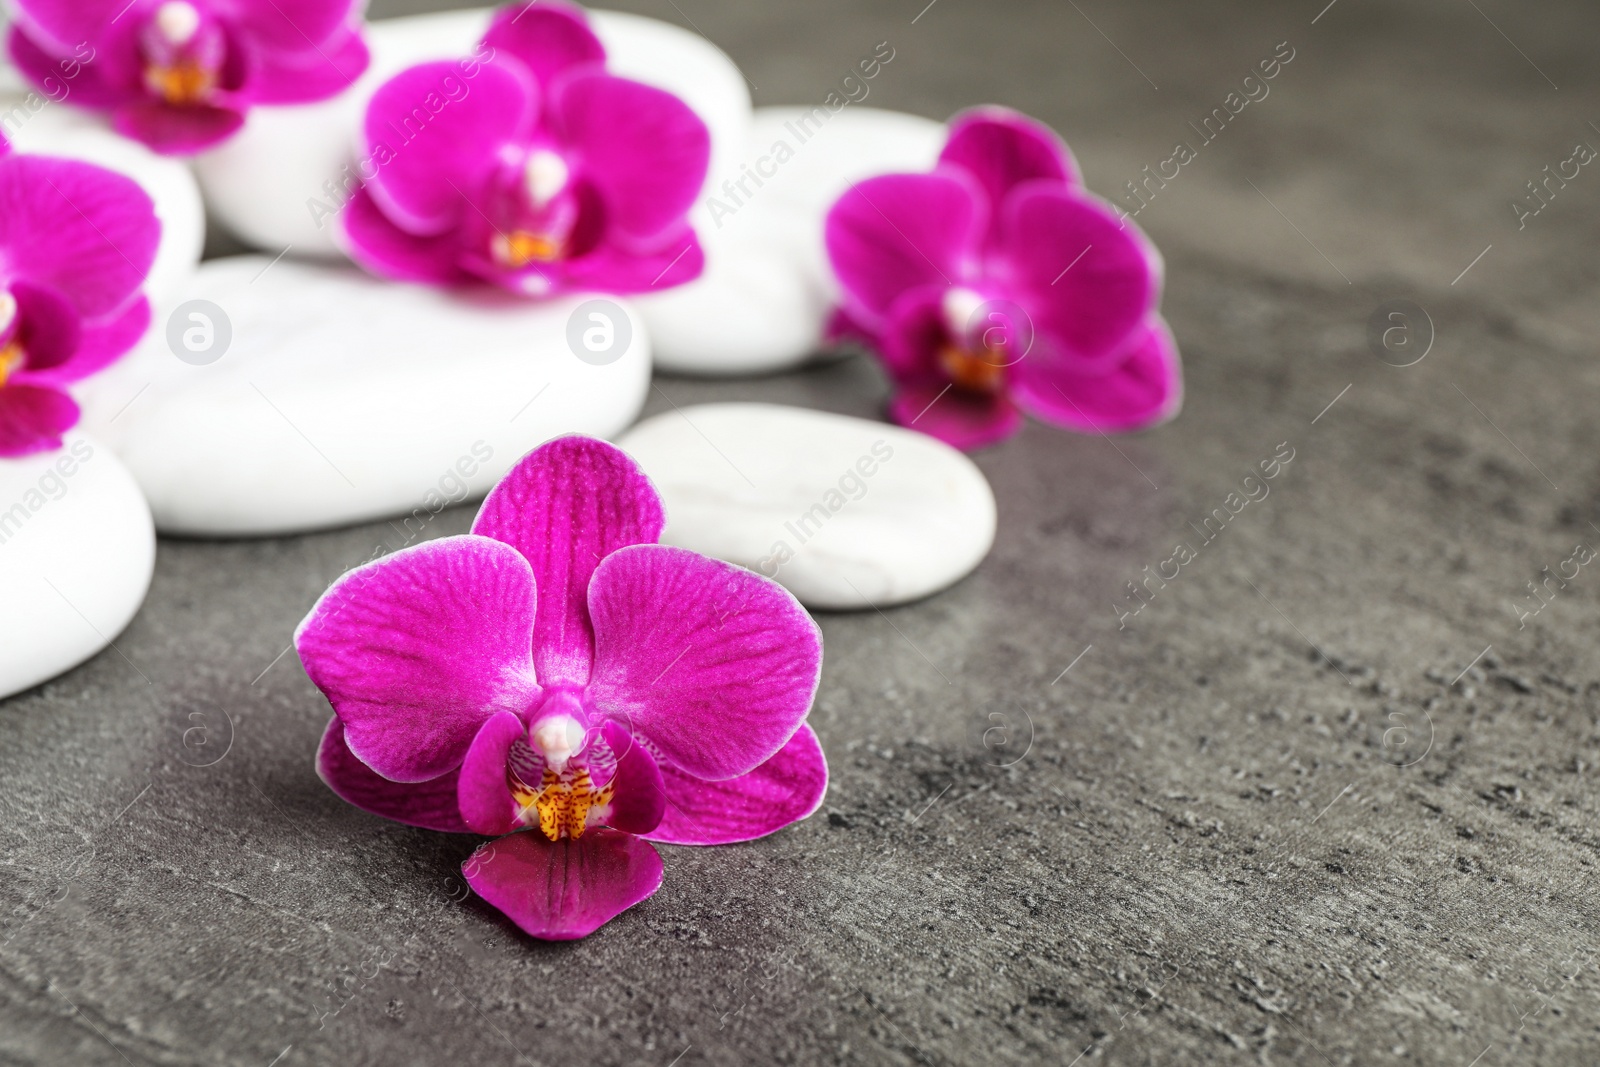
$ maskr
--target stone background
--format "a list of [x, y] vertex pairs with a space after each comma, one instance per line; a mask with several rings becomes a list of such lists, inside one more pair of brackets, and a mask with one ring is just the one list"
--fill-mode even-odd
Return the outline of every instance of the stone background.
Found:
[[[816, 102], [880, 40], [897, 49], [867, 103], [941, 118], [971, 102], [1004, 102], [1048, 120], [1070, 139], [1093, 187], [1110, 195], [1158, 160], [1283, 40], [1296, 51], [1281, 75], [1138, 216], [1168, 258], [1166, 310], [1186, 355], [1188, 404], [1179, 420], [1151, 434], [1111, 441], [1036, 428], [978, 458], [999, 496], [1002, 528], [992, 558], [954, 590], [898, 611], [822, 616], [828, 654], [814, 722], [834, 768], [826, 812], [761, 843], [716, 850], [668, 849], [661, 892], [581, 944], [532, 944], [451, 879], [476, 841], [390, 825], [337, 801], [310, 766], [329, 709], [286, 649], [292, 628], [329, 581], [393, 534], [385, 524], [272, 542], [162, 542], [149, 603], [115, 646], [75, 672], [0, 705], [0, 1063], [73, 1065], [995, 1063], [1592, 1064], [1600, 1060], [1600, 913], [1594, 896], [1598, 576], [1588, 567], [1532, 618], [1527, 584], [1599, 537], [1595, 345], [1600, 172], [1588, 167], [1520, 232], [1509, 202], [1581, 140], [1600, 146], [1600, 13], [1591, 1], [1421, 0], [1166, 3], [935, 1], [788, 4], [641, 0], [628, 8], [698, 29], [740, 61], [759, 104]], [[751, 397], [873, 416], [885, 393], [880, 375], [861, 361], [737, 384], [661, 379], [650, 406]], [[1295, 454], [1281, 475], [1121, 629], [1112, 604], [1284, 442]], [[1368, 351], [1367, 319], [1395, 297], [1419, 302], [1438, 335], [1426, 360], [1397, 370]], [[465, 531], [471, 508], [438, 518], [430, 535]], [[375, 0], [376, 15], [436, 5]]]

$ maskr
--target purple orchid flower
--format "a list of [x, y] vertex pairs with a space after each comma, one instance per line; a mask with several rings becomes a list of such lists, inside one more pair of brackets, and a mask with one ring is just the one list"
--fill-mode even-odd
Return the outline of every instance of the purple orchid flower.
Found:
[[61, 434], [78, 423], [79, 408], [63, 387], [111, 363], [141, 339], [150, 322], [150, 307], [140, 290], [156, 254], [161, 232], [151, 199], [135, 182], [117, 173], [83, 162], [16, 154], [0, 136], [0, 265], [0, 457], [13, 457], [61, 447]]
[[581, 289], [626, 293], [678, 285], [700, 275], [703, 251], [686, 217], [706, 175], [711, 141], [706, 126], [688, 106], [670, 93], [604, 72], [605, 51], [577, 7], [545, 0], [503, 8], [495, 17], [479, 51], [489, 62], [427, 63], [406, 70], [377, 90], [365, 118], [365, 140], [376, 174], [355, 194], [344, 215], [349, 254], [375, 274], [443, 286], [488, 282], [530, 297]]
[[462, 868], [471, 887], [529, 934], [549, 941], [581, 938], [656, 891], [662, 878], [662, 860], [647, 841], [701, 845], [751, 841], [815, 812], [827, 786], [827, 767], [816, 736], [804, 722], [816, 691], [821, 659], [821, 633], [796, 600], [778, 584], [749, 571], [656, 542], [665, 522], [659, 497], [629, 456], [603, 441], [569, 435], [526, 455], [487, 497], [469, 534], [426, 542], [349, 572], [328, 590], [298, 629], [295, 642], [305, 667], [336, 711], [319, 748], [318, 772], [337, 795], [369, 812], [427, 829], [504, 836], [480, 848]]
[[957, 115], [938, 163], [932, 173], [883, 175], [860, 182], [843, 195], [826, 218], [825, 245], [845, 298], [828, 331], [835, 340], [859, 340], [880, 357], [896, 387], [888, 409], [892, 418], [966, 450], [1005, 440], [1020, 429], [1023, 411], [1052, 424], [1087, 432], [1127, 431], [1174, 415], [1181, 398], [1181, 374], [1176, 345], [1157, 311], [1161, 274], [1160, 256], [1134, 227], [1084, 191], [1076, 164], [1065, 146], [1049, 128], [1010, 110], [989, 107]]
[[347, 88], [367, 68], [369, 57], [360, 32], [360, 0], [16, 0], [17, 21], [10, 35], [10, 52], [21, 72], [53, 97], [111, 113], [116, 130], [165, 154], [189, 154], [216, 144], [237, 132], [252, 104], [301, 104], [330, 97]]

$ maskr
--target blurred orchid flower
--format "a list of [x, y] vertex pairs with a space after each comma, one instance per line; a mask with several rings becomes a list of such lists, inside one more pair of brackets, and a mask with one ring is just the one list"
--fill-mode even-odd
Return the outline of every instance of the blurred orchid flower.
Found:
[[1015, 112], [989, 106], [956, 116], [937, 166], [931, 173], [882, 175], [857, 183], [837, 201], [826, 219], [825, 246], [845, 296], [828, 331], [834, 339], [860, 341], [879, 356], [894, 383], [890, 417], [967, 450], [1005, 440], [1020, 428], [1024, 411], [1048, 423], [1088, 432], [1115, 432], [1145, 427], [1175, 414], [1181, 400], [1181, 372], [1176, 345], [1156, 310], [1161, 277], [1160, 255], [1134, 227], [1084, 191], [1075, 162], [1052, 130]]

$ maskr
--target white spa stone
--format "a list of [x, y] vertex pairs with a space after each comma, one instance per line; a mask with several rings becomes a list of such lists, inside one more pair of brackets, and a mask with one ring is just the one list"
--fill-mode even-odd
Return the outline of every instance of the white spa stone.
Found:
[[186, 330], [204, 348], [206, 327], [187, 306], [160, 310], [157, 325], [133, 353], [78, 387], [86, 427], [118, 454], [137, 478], [163, 533], [229, 536], [282, 534], [408, 514], [483, 495], [524, 453], [553, 436], [571, 432], [610, 437], [634, 421], [642, 405], [650, 377], [649, 344], [642, 326], [623, 304], [612, 304], [627, 320], [615, 325], [616, 357], [604, 365], [578, 358], [568, 343], [569, 320], [586, 295], [534, 303], [489, 294], [472, 297], [373, 279], [350, 267], [246, 255], [204, 263], [183, 298], [214, 303], [231, 329], [231, 342], [219, 358], [198, 365], [177, 357], [168, 342], [168, 324], [176, 317], [180, 351]]
[[617, 442], [637, 460], [663, 497], [668, 522], [663, 541], [749, 568], [779, 581], [807, 606], [824, 609], [882, 608], [915, 600], [948, 587], [973, 570], [992, 547], [996, 526], [996, 503], [984, 475], [967, 456], [926, 435], [872, 421], [779, 405], [731, 403], [695, 406], [655, 416], [633, 427]]
[[[336, 192], [345, 168], [357, 160], [362, 118], [372, 93], [392, 76], [417, 63], [469, 57], [490, 23], [490, 8], [378, 20], [366, 31], [373, 64], [350, 91], [329, 100], [306, 105], [252, 108], [241, 131], [224, 144], [195, 158], [195, 169], [214, 217], [242, 239], [274, 254], [288, 247], [295, 256], [343, 257], [334, 239], [338, 220], [312, 205], [342, 206], [343, 193]], [[731, 59], [704, 38], [671, 24], [633, 14], [590, 10], [591, 25], [607, 49], [610, 72], [674, 92], [699, 114], [712, 134], [712, 174], [734, 167], [746, 143], [751, 113], [747, 85]]]
[[692, 218], [708, 257], [705, 273], [695, 282], [636, 300], [651, 333], [657, 365], [666, 371], [697, 375], [738, 375], [776, 371], [799, 365], [817, 354], [838, 290], [825, 255], [822, 227], [828, 210], [852, 183], [877, 174], [927, 170], [933, 165], [945, 139], [945, 126], [924, 118], [883, 110], [848, 106], [835, 113], [825, 108], [758, 108], [743, 156], [724, 172], [713, 176]]
[[0, 99], [0, 122], [17, 152], [75, 159], [119, 172], [138, 183], [152, 199], [162, 230], [160, 244], [144, 289], [154, 303], [160, 303], [179, 292], [194, 272], [202, 254], [205, 234], [204, 208], [194, 176], [183, 161], [158, 155], [140, 144], [111, 132], [99, 117], [63, 104], [47, 103], [33, 111], [43, 97], [22, 95]]
[[156, 552], [150, 512], [133, 478], [108, 447], [76, 431], [67, 435], [61, 450], [0, 461], [0, 610], [0, 698], [26, 690], [83, 662], [112, 643], [136, 613], [149, 586]]

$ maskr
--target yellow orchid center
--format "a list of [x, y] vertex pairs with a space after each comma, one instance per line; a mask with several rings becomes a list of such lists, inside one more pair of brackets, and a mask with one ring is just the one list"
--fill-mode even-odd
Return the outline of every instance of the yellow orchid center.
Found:
[[955, 345], [946, 345], [939, 352], [940, 365], [956, 386], [968, 391], [987, 393], [999, 392], [1004, 383], [1005, 355], [987, 347], [977, 354]]
[[203, 101], [216, 85], [216, 75], [193, 59], [185, 59], [169, 66], [153, 65], [147, 68], [145, 78], [147, 86], [169, 104], [179, 106], [192, 105]]
[[199, 10], [185, 0], [167, 0], [154, 13], [152, 25], [165, 47], [159, 48], [164, 58], [148, 63], [144, 75], [147, 88], [169, 104], [182, 106], [195, 104], [205, 99], [216, 85], [217, 73], [201, 61], [190, 49], [202, 27], [202, 17]]
[[22, 363], [24, 359], [24, 351], [20, 343], [14, 340], [0, 347], [0, 386], [4, 386], [10, 376]]
[[523, 211], [533, 223], [498, 234], [494, 242], [494, 256], [502, 267], [519, 270], [533, 263], [547, 264], [562, 259], [567, 247], [560, 224], [554, 221], [560, 214], [552, 215], [552, 205], [568, 188], [571, 176], [567, 163], [559, 154], [548, 149], [536, 149], [530, 153], [522, 167], [519, 194]]
[[503, 266], [512, 269], [521, 269], [532, 263], [551, 263], [561, 258], [564, 248], [560, 240], [550, 235], [522, 230], [516, 230], [508, 234], [498, 234], [493, 245], [497, 261]]
[[547, 767], [538, 789], [531, 788], [513, 775], [510, 780], [512, 792], [522, 812], [524, 822], [532, 822], [531, 817], [536, 811], [540, 829], [549, 840], [557, 842], [564, 834], [574, 839], [580, 839], [587, 827], [590, 809], [603, 809], [610, 805], [615, 791], [610, 784], [596, 791], [587, 768], [578, 768], [559, 773]]
[[[21, 366], [25, 358], [25, 351], [18, 337], [14, 336], [0, 348], [0, 386], [4, 385], [14, 371]], [[14, 332], [12, 328], [18, 318], [19, 310], [16, 298], [9, 292], [0, 290], [0, 335]]]

